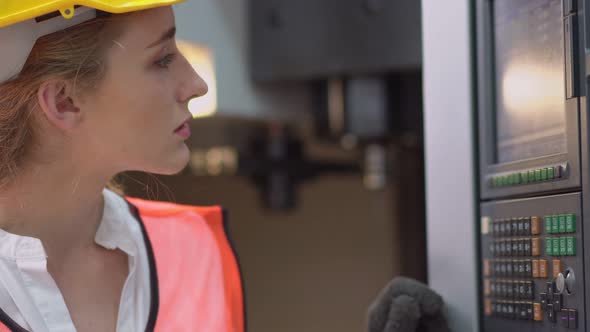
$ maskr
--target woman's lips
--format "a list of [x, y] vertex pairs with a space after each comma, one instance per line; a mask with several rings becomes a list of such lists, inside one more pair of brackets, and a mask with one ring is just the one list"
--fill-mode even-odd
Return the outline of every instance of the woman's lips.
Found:
[[184, 123], [174, 131], [174, 133], [184, 138], [185, 139], [189, 138], [191, 135], [191, 130], [187, 120], [185, 123]]

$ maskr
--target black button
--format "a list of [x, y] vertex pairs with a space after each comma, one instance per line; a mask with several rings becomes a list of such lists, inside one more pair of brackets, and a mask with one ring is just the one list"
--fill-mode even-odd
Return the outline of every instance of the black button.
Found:
[[531, 235], [531, 218], [529, 217], [525, 217], [523, 222], [525, 233], [525, 235]]
[[511, 226], [511, 222], [508, 218], [508, 220], [503, 221], [505, 229], [505, 236], [509, 236], [516, 235], [515, 233], [514, 235]]
[[502, 312], [502, 316], [506, 318], [510, 317], [509, 316], [508, 311], [508, 305], [507, 303], [503, 303], [501, 304]]
[[[540, 303], [543, 311], [544, 310], [545, 310], [547, 303], [547, 294], [545, 293], [540, 293]], [[493, 295], [493, 290], [492, 293]], [[493, 286], [493, 283], [492, 284]]]
[[525, 262], [521, 260], [522, 261], [518, 261], [518, 276], [520, 277], [524, 277], [525, 275]]
[[519, 308], [518, 304], [517, 304], [510, 302], [508, 304], [508, 318], [509, 318], [513, 319], [518, 317], [519, 313]]
[[517, 226], [518, 228], [517, 235], [524, 235], [524, 223], [523, 219], [517, 219]]
[[532, 256], [532, 246], [531, 239], [525, 239], [524, 241], [523, 239], [524, 247], [524, 256]]
[[527, 286], [525, 282], [521, 281], [519, 283], [519, 297], [522, 299], [527, 299], [528, 295], [527, 294]]
[[559, 311], [562, 310], [562, 306], [563, 302], [562, 298], [562, 294], [554, 294], [553, 299], [553, 307], [555, 311]]
[[501, 264], [500, 262], [500, 275], [501, 275], [505, 277], [506, 275], [506, 264], [507, 266], [506, 262], [502, 262]]
[[530, 281], [527, 281], [526, 283], [525, 281], [526, 299], [530, 300], [534, 300], [534, 283]]
[[518, 248], [518, 252], [515, 254], [519, 256], [524, 256], [525, 252], [524, 244], [524, 240], [517, 240]]
[[506, 236], [506, 230], [505, 223], [501, 221], [499, 223], [499, 232], [500, 236]]
[[512, 246], [511, 251], [513, 256], [518, 256], [519, 240], [512, 240], [511, 243]]
[[505, 282], [499, 282], [499, 292], [498, 296], [503, 298], [506, 297], [507, 289], [506, 291], [507, 286]]
[[505, 263], [506, 267], [506, 276], [508, 277], [512, 277], [513, 273], [513, 268], [512, 263], [513, 262], [509, 261]]
[[563, 328], [564, 327], [568, 328], [569, 324], [569, 314], [567, 310], [564, 310], [559, 312], [559, 318], [560, 324]]
[[506, 240], [505, 243], [505, 256], [507, 256], [509, 257], [513, 255], [514, 254], [513, 249], [511, 244], [513, 240]]
[[577, 329], [578, 325], [577, 320], [577, 310], [575, 309], [569, 309], [568, 312], [568, 318], [569, 322], [568, 325], [569, 329]]
[[532, 277], [532, 261], [530, 260], [526, 260], [525, 263], [525, 277]]
[[553, 300], [554, 288], [555, 290], [553, 282], [548, 282], [546, 283], [547, 295], [547, 300], [549, 304], [551, 304]]
[[546, 311], [548, 320], [552, 322], [556, 322], [556, 314], [553, 308], [552, 304], [548, 304], [547, 306], [547, 310]]
[[513, 299], [514, 297], [513, 289], [513, 285], [512, 281], [507, 281], [509, 282], [506, 282], [507, 287], [506, 288], [506, 297], [510, 299]]
[[527, 303], [525, 304], [526, 308], [526, 314], [527, 312], [526, 319], [529, 320], [533, 320], [534, 316], [534, 311], [533, 304], [531, 303]]
[[518, 223], [516, 219], [512, 219], [510, 222], [511, 228], [511, 235], [514, 236], [518, 235]]

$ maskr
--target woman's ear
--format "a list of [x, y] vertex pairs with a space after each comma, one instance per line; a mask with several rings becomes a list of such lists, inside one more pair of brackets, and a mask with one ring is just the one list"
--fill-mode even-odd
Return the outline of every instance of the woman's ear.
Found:
[[38, 103], [40, 108], [43, 112], [48, 120], [57, 128], [67, 131], [73, 129], [81, 123], [82, 117], [80, 110], [76, 105], [74, 100], [70, 83], [62, 80], [51, 80], [43, 83], [40, 87], [37, 94]]

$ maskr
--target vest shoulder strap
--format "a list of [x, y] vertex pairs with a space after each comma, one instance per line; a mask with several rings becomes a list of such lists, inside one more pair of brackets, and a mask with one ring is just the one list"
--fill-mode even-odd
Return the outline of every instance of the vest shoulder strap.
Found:
[[153, 249], [158, 278], [159, 298], [159, 307], [155, 331], [194, 331], [245, 332], [245, 325], [244, 301], [241, 275], [236, 255], [228, 236], [226, 219], [224, 210], [220, 206], [201, 207], [162, 202], [149, 201], [133, 198], [126, 199], [137, 208]]

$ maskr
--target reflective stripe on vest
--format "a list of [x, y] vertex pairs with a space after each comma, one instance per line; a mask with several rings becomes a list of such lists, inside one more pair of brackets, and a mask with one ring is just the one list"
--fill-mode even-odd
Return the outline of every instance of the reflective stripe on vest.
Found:
[[[147, 201], [134, 198], [127, 198], [142, 225], [142, 231], [147, 232], [146, 244], [150, 258], [150, 269], [152, 289], [152, 304], [147, 331], [166, 332], [170, 331], [181, 332], [246, 332], [242, 282], [238, 264], [226, 233], [223, 211], [220, 207], [204, 207], [186, 206], [163, 202]], [[0, 309], [0, 332], [28, 332], [13, 321]]]

